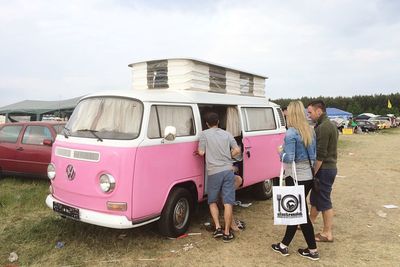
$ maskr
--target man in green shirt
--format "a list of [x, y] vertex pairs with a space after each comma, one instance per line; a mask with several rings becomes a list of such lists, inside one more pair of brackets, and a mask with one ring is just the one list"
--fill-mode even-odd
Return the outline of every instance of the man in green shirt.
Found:
[[337, 172], [337, 152], [338, 132], [337, 128], [328, 118], [326, 114], [326, 107], [323, 101], [317, 100], [309, 103], [307, 110], [310, 117], [316, 124], [315, 126], [315, 130], [317, 141], [317, 146], [316, 161], [314, 165], [315, 174], [320, 182], [320, 189], [318, 192], [312, 191], [310, 197], [311, 208], [310, 215], [310, 219], [314, 224], [319, 213], [322, 212], [324, 224], [323, 231], [320, 233], [316, 234], [316, 241], [321, 242], [332, 242], [333, 240], [332, 228], [333, 222], [333, 211], [331, 197], [332, 186], [334, 182]]

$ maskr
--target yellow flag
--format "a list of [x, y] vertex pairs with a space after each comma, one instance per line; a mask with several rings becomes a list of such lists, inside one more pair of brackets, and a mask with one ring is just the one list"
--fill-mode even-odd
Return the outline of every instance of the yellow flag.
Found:
[[392, 105], [389, 99], [388, 98], [388, 102], [387, 106], [390, 110], [392, 107]]

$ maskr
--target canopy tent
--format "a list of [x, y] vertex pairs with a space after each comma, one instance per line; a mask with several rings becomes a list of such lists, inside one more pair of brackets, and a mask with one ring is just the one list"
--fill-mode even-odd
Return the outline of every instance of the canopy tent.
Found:
[[330, 118], [343, 118], [347, 119], [353, 116], [352, 113], [348, 112], [335, 108], [326, 108], [327, 116]]
[[0, 115], [6, 115], [6, 120], [10, 120], [10, 116], [16, 115], [21, 116], [26, 115], [30, 116], [34, 120], [40, 120], [44, 114], [51, 114], [57, 112], [66, 114], [70, 115], [81, 97], [74, 98], [60, 101], [46, 101], [30, 100], [26, 100], [2, 107], [0, 107]]

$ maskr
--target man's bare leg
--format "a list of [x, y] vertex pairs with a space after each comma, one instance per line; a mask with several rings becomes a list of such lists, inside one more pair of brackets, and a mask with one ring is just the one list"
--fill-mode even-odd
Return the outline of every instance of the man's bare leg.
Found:
[[[238, 189], [241, 185], [243, 180], [240, 176], [236, 175], [235, 176], [235, 189]], [[233, 231], [240, 231], [240, 230], [232, 214], [232, 221], [231, 226], [230, 226]]]
[[216, 203], [213, 203], [209, 204], [209, 207], [211, 215], [215, 225], [216, 229], [221, 228], [221, 226], [219, 220], [219, 211], [218, 207]]
[[232, 223], [233, 217], [233, 206], [230, 204], [224, 204], [224, 213], [225, 227], [224, 231], [225, 235], [229, 235], [230, 233], [230, 227]]
[[325, 237], [329, 240], [333, 240], [332, 228], [333, 224], [333, 215], [334, 217], [333, 209], [329, 209], [327, 210], [322, 212], [323, 219], [324, 225], [321, 235]]

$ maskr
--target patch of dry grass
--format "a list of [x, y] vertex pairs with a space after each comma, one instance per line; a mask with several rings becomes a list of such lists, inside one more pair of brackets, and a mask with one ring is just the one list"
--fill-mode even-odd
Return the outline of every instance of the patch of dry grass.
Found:
[[[273, 226], [272, 201], [255, 201], [250, 193], [243, 192], [238, 196], [241, 201], [254, 203], [248, 208], [235, 207], [235, 216], [246, 221], [248, 228], [237, 236], [233, 243], [225, 244], [220, 240], [214, 240], [209, 232], [203, 227], [203, 223], [210, 220], [207, 206], [203, 204], [193, 219], [189, 232], [201, 233], [201, 235], [171, 240], [159, 235], [154, 224], [135, 229], [127, 230], [109, 229], [61, 218], [47, 208], [44, 202], [48, 189], [48, 181], [23, 178], [7, 178], [0, 180], [0, 266], [8, 264], [9, 253], [15, 251], [19, 256], [18, 265], [23, 266], [208, 266], [224, 266], [313, 265], [310, 261], [296, 256], [295, 252], [298, 247], [304, 247], [305, 243], [301, 232], [297, 233], [290, 247], [291, 257], [282, 257], [270, 249], [270, 244], [281, 241], [285, 230], [284, 226]], [[335, 211], [334, 228], [335, 242], [330, 244], [318, 244], [321, 255], [320, 266], [375, 266], [379, 264], [383, 266], [393, 266], [400, 262], [398, 254], [400, 247], [400, 209], [384, 210], [382, 204], [394, 204], [400, 206], [398, 195], [398, 182], [400, 150], [400, 129], [390, 129], [391, 133], [344, 136], [340, 136], [339, 147], [339, 175], [334, 184], [333, 198]], [[315, 227], [317, 233], [323, 225], [320, 218]], [[379, 210], [387, 214], [386, 219], [376, 215]], [[58, 241], [64, 242], [64, 248], [54, 248]]]

